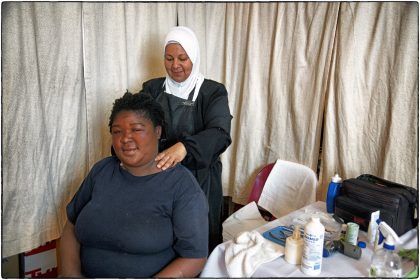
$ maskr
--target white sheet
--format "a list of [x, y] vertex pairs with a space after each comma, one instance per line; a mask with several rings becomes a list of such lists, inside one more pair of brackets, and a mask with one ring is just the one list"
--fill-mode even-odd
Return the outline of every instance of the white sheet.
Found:
[[223, 229], [223, 240], [224, 242], [235, 238], [245, 231], [250, 231], [266, 223], [266, 222], [261, 215], [259, 211], [256, 203], [253, 201], [236, 211], [225, 220], [222, 225]]
[[297, 209], [315, 202], [316, 191], [317, 183], [318, 183], [315, 172], [309, 168], [303, 165], [278, 159], [274, 165], [268, 177], [258, 202], [258, 205], [267, 210], [276, 217], [281, 217]]

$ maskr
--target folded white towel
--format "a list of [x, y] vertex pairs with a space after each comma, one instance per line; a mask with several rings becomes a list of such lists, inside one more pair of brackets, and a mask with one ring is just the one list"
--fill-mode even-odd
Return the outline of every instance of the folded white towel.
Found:
[[225, 257], [225, 262], [229, 277], [238, 278], [247, 278], [251, 277], [260, 265], [271, 261], [284, 254], [284, 248], [272, 242], [267, 240], [259, 233], [255, 231], [243, 232], [232, 241], [226, 244]]

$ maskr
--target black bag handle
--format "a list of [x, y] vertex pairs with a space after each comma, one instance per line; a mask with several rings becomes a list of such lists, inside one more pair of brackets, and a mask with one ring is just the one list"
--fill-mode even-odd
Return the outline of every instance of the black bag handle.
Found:
[[377, 185], [389, 186], [390, 187], [399, 188], [407, 190], [411, 195], [412, 196], [407, 197], [407, 195], [404, 195], [407, 199], [410, 204], [414, 204], [417, 209], [418, 203], [418, 191], [415, 189], [411, 187], [396, 183], [370, 174], [363, 174], [357, 177], [357, 179], [359, 179], [373, 183]]
[[413, 221], [416, 226], [418, 223], [418, 216], [419, 212], [418, 205], [418, 190], [415, 189], [411, 187], [400, 184], [386, 180], [382, 178], [369, 174], [363, 174], [357, 177], [357, 178], [365, 181], [373, 183], [377, 185], [390, 186], [390, 187], [399, 188], [407, 190], [410, 194], [410, 196], [403, 194], [411, 205], [412, 203], [415, 209], [413, 210], [415, 211], [417, 215], [417, 220], [413, 215]]

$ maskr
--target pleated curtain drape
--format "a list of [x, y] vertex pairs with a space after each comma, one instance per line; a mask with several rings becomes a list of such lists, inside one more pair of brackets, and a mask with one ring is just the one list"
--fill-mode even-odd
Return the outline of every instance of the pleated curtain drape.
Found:
[[83, 77], [82, 26], [81, 15], [82, 7], [81, 3], [62, 3], [56, 6], [49, 3], [3, 3], [2, 4], [2, 56], [2, 243], [2, 258], [35, 248], [42, 243], [58, 237], [66, 219], [64, 209], [65, 205], [83, 179], [88, 169], [87, 152], [89, 152], [86, 111], [86, 102]]
[[[343, 178], [349, 178], [365, 173], [374, 174], [418, 189], [418, 122], [419, 90], [418, 86], [419, 70], [419, 32], [418, 3], [412, 2], [354, 3], [341, 3], [337, 27], [331, 75], [329, 82], [327, 103], [325, 110], [321, 181], [322, 186], [326, 186], [334, 172], [338, 171]], [[321, 191], [325, 198], [325, 187]]]
[[111, 140], [108, 128], [109, 114], [113, 101], [127, 90], [136, 93], [147, 79], [166, 75], [163, 65], [163, 39], [171, 26], [186, 25], [194, 30], [200, 42], [201, 54], [201, 71], [206, 77], [224, 83], [229, 93], [229, 103], [232, 115], [232, 144], [222, 156], [224, 194], [232, 197], [234, 202], [245, 204], [250, 191], [250, 182], [262, 166], [279, 158], [304, 164], [320, 174], [317, 199], [324, 200], [329, 178], [337, 171], [344, 178], [370, 173], [417, 188], [418, 163], [418, 4], [414, 2], [291, 2], [242, 3], [146, 2], [141, 3], [61, 2], [5, 2], [2, 6], [2, 251], [3, 258], [34, 248], [44, 242], [58, 238], [66, 218], [65, 207], [94, 163], [110, 153]]

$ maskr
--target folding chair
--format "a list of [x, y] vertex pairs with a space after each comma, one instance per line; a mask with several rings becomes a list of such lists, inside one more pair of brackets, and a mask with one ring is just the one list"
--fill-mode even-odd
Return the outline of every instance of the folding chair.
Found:
[[316, 198], [316, 190], [318, 183], [317, 177], [314, 171], [305, 165], [293, 162], [278, 159], [274, 165], [264, 183], [263, 190], [260, 194], [257, 204], [261, 207], [269, 212], [276, 217], [280, 217], [286, 215], [291, 212], [301, 208], [314, 202]]
[[[257, 205], [259, 211], [264, 220], [271, 220], [276, 217], [280, 217], [309, 204], [315, 201], [316, 189], [318, 182], [315, 172], [307, 166], [289, 161], [278, 160], [274, 163], [271, 163], [263, 167], [257, 175], [253, 184], [251, 192], [246, 207], [253, 203]], [[246, 214], [240, 212], [243, 207], [232, 214], [224, 223], [224, 236], [230, 236], [242, 231], [240, 227], [247, 224], [247, 218]], [[250, 214], [254, 217], [249, 217], [250, 225], [256, 219], [255, 214], [251, 210]], [[250, 230], [250, 226], [246, 226], [243, 230]]]

